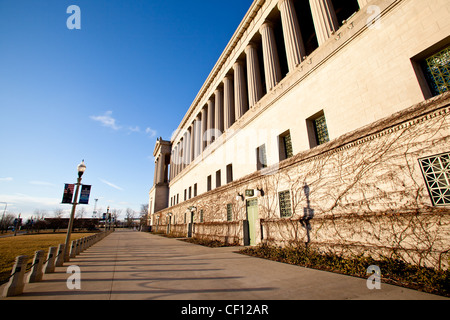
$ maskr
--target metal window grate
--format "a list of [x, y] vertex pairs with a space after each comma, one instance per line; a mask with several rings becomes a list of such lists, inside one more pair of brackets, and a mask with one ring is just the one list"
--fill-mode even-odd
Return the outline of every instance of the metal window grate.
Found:
[[450, 153], [442, 154], [420, 159], [419, 160], [423, 175], [427, 185], [428, 191], [434, 206], [446, 206], [450, 205]]
[[317, 144], [320, 145], [330, 141], [326, 122], [325, 115], [323, 115], [318, 118], [314, 120], [314, 126], [316, 134], [317, 140]]
[[284, 144], [285, 150], [286, 159], [292, 157], [293, 155], [293, 149], [292, 145], [291, 136], [289, 132], [288, 134], [283, 137]]
[[232, 204], [227, 204], [227, 221], [232, 221]]
[[450, 90], [450, 47], [447, 48], [439, 52], [428, 58], [424, 60], [423, 66], [427, 80], [433, 95], [434, 96], [441, 94]]
[[283, 219], [285, 217], [290, 217], [292, 214], [291, 205], [290, 192], [289, 190], [287, 191], [279, 192], [280, 215]]

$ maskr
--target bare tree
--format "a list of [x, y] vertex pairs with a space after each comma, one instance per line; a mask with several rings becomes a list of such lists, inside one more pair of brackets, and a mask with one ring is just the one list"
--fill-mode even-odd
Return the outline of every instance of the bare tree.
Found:
[[140, 226], [145, 228], [146, 227], [148, 226], [148, 211], [149, 205], [147, 204], [143, 204], [141, 205], [140, 216]]
[[127, 208], [126, 211], [126, 225], [127, 227], [131, 227], [133, 226], [133, 222], [136, 216], [136, 212], [132, 209], [131, 208]]

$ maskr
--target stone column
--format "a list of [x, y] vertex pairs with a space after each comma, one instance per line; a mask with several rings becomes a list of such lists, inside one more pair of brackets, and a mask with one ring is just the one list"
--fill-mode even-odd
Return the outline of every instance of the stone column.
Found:
[[177, 161], [177, 145], [175, 145], [172, 151], [172, 154], [171, 159], [173, 168], [172, 173], [173, 174], [172, 179], [176, 177], [177, 171], [176, 173]]
[[182, 163], [180, 173], [183, 171], [186, 165], [187, 157], [187, 134], [186, 132], [183, 136], [182, 156]]
[[215, 120], [216, 138], [220, 136], [223, 133], [224, 129], [224, 117], [223, 92], [221, 88], [217, 88], [214, 93], [215, 95]]
[[199, 113], [196, 118], [195, 123], [196, 123], [195, 134], [195, 158], [196, 158], [201, 154], [202, 150], [202, 142], [203, 144], [202, 137], [202, 122], [201, 113]]
[[208, 116], [208, 112], [207, 107], [204, 107], [201, 112], [202, 121], [201, 124], [201, 137], [200, 152], [201, 154], [206, 147], [207, 145], [207, 140], [206, 133], [208, 129], [207, 125], [208, 121], [207, 122]]
[[306, 55], [306, 51], [304, 45], [300, 29], [297, 16], [293, 2], [293, 0], [282, 0], [277, 4], [281, 14], [282, 23], [287, 59], [290, 73], [303, 59]]
[[261, 77], [259, 67], [259, 63], [258, 59], [257, 48], [255, 44], [251, 42], [247, 46], [245, 50], [247, 62], [248, 93], [249, 103], [250, 108], [254, 106], [262, 97], [263, 92], [262, 88]]
[[267, 92], [269, 92], [272, 88], [276, 86], [281, 79], [281, 70], [279, 60], [273, 28], [273, 25], [270, 21], [264, 22], [259, 31], [262, 36], [262, 43], [264, 60], [264, 64], [265, 76]]
[[195, 132], [196, 124], [195, 119], [189, 130], [190, 134], [190, 146], [189, 163], [191, 163], [195, 158], [195, 143], [196, 145]]
[[312, 13], [318, 42], [320, 46], [329, 39], [334, 31], [338, 30], [339, 26], [335, 11], [332, 4], [332, 0], [310, 0], [310, 5]]
[[225, 119], [224, 126], [224, 130], [228, 130], [227, 129], [232, 126], [235, 121], [235, 116], [234, 93], [234, 88], [232, 76], [228, 75], [229, 76], [226, 76], [223, 82], [224, 82], [224, 121]]
[[235, 118], [236, 120], [242, 117], [248, 109], [248, 102], [247, 87], [245, 79], [245, 72], [243, 62], [238, 61], [233, 65], [234, 73], [234, 83], [235, 105]]
[[184, 162], [184, 168], [186, 168], [189, 163], [190, 155], [190, 138], [189, 131], [186, 131], [185, 136], [185, 145]]
[[175, 150], [172, 146], [170, 157], [170, 166], [169, 181], [173, 181], [172, 180], [174, 177], [174, 150]]
[[179, 141], [177, 148], [177, 158], [176, 171], [176, 175], [178, 175], [179, 174], [181, 170], [182, 160], [182, 140]]
[[212, 142], [212, 131], [214, 130], [215, 126], [215, 112], [214, 101], [210, 99], [207, 103], [208, 107], [207, 136], [207, 146], [211, 144]]
[[158, 166], [159, 172], [159, 183], [164, 183], [165, 181], [165, 155], [163, 154], [162, 153], [159, 157], [159, 168]]

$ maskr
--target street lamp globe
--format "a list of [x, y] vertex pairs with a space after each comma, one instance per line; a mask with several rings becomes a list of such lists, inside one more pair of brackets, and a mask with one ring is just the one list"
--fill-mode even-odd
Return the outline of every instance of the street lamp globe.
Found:
[[77, 168], [78, 172], [78, 176], [81, 177], [86, 169], [86, 164], [85, 166], [84, 159], [78, 166]]

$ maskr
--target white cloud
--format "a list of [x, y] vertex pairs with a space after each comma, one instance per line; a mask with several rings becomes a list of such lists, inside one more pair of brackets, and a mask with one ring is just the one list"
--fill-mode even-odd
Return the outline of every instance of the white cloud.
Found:
[[120, 187], [106, 180], [102, 179], [100, 179], [100, 181], [106, 184], [111, 187], [121, 191], [123, 191], [123, 188]]
[[27, 195], [26, 194], [16, 193], [17, 194], [9, 195], [0, 195], [1, 198], [5, 200], [8, 204], [8, 207], [10, 207], [10, 202], [11, 204], [22, 205], [33, 205], [37, 207], [42, 206], [57, 206], [61, 203], [61, 199], [57, 198], [40, 197]]
[[0, 182], [3, 181], [7, 182], [12, 181], [13, 181], [13, 178], [11, 177], [7, 177], [5, 178], [0, 178]]
[[151, 138], [155, 137], [157, 133], [157, 131], [149, 127], [147, 127], [145, 131], [149, 136]]
[[140, 127], [138, 126], [134, 126], [136, 127], [130, 127], [127, 129], [131, 132], [140, 132]]
[[107, 111], [104, 115], [98, 116], [91, 116], [90, 118], [95, 121], [100, 122], [102, 125], [103, 126], [111, 128], [114, 130], [119, 130], [121, 127], [116, 124], [116, 119], [115, 119], [110, 115], [112, 115], [112, 111]]

